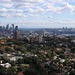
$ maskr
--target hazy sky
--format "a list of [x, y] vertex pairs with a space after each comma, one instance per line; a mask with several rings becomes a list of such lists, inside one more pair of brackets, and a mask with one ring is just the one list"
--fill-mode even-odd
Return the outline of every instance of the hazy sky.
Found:
[[29, 28], [52, 28], [56, 27], [54, 28], [59, 27], [73, 27], [71, 28], [75, 27], [75, 0], [0, 0], [0, 25], [5, 25], [9, 23], [10, 24], [14, 23], [15, 25], [19, 25], [19, 27], [24, 28], [22, 27]]

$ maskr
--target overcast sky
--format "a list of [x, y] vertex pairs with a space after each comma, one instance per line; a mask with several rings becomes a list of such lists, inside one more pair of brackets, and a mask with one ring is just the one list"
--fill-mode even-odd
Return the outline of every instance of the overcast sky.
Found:
[[75, 26], [75, 0], [0, 0], [0, 25], [12, 24], [12, 23], [16, 25], [20, 25], [18, 26], [22, 28], [24, 27], [27, 28], [55, 28], [60, 27], [58, 28], [63, 27], [70, 27], [74, 28]]

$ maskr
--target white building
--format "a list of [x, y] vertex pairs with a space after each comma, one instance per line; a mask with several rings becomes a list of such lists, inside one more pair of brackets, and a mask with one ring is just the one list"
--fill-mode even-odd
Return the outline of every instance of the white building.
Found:
[[0, 64], [2, 67], [6, 67], [7, 68], [11, 67], [11, 64], [7, 63], [3, 64]]
[[43, 42], [43, 36], [42, 35], [38, 35], [38, 41], [39, 43]]
[[45, 36], [45, 30], [42, 31], [42, 36]]

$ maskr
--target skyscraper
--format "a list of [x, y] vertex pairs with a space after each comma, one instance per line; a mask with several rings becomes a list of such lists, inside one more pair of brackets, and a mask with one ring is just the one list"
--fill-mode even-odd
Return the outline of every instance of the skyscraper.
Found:
[[20, 38], [20, 32], [17, 30], [16, 29], [13, 33], [13, 39], [16, 40]]
[[38, 41], [39, 43], [43, 42], [43, 36], [39, 34], [38, 37]]
[[9, 30], [9, 24], [6, 25], [6, 30]]
[[45, 30], [43, 30], [42, 33], [43, 36], [45, 36]]
[[11, 24], [13, 29], [14, 32], [14, 24]]
[[16, 25], [15, 30], [18, 30], [18, 26], [17, 27]]

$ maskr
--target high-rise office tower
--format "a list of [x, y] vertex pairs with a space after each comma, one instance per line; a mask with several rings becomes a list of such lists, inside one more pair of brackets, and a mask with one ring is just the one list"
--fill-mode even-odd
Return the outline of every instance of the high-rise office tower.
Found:
[[9, 29], [10, 33], [14, 32], [13, 31], [13, 29], [12, 25]]
[[14, 24], [11, 24], [13, 29], [14, 32]]
[[3, 33], [5, 31], [5, 27], [3, 26], [2, 30], [3, 28]]
[[6, 30], [9, 30], [9, 24], [6, 25]]
[[43, 30], [42, 33], [43, 36], [45, 36], [45, 30]]
[[3, 27], [1, 25], [0, 27], [0, 32], [4, 31], [3, 30]]
[[20, 32], [17, 30], [16, 29], [13, 33], [13, 39], [15, 40], [20, 38]]
[[18, 30], [18, 26], [17, 27], [16, 25], [15, 30]]

